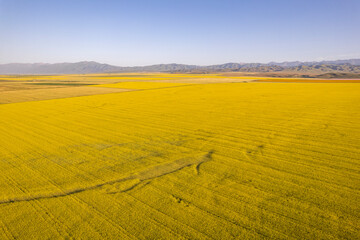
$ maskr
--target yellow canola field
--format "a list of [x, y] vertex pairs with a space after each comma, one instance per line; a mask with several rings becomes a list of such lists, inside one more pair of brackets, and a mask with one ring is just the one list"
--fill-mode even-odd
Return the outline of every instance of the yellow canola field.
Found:
[[144, 79], [153, 80], [158, 80], [173, 79], [194, 78], [229, 78], [218, 74], [176, 74], [170, 73], [172, 74], [162, 73], [157, 74], [149, 73], [136, 73], [132, 74], [126, 73], [121, 74], [115, 73], [117, 74], [89, 74], [85, 76], [97, 78], [118, 79], [139, 79], [146, 80]]
[[139, 91], [0, 105], [0, 239], [242, 239], [360, 239], [360, 84], [221, 83], [217, 84], [196, 84], [184, 87], [162, 88], [150, 91]]
[[93, 87], [102, 87], [113, 88], [132, 89], [150, 89], [165, 88], [181, 86], [193, 85], [190, 83], [186, 83], [166, 82], [121, 82], [119, 83], [109, 84], [93, 85]]
[[54, 88], [32, 89], [20, 90], [8, 91], [4, 91], [0, 92], [0, 104], [14, 103], [21, 102], [36, 101], [53, 99], [60, 98], [65, 98], [83, 96], [105, 94], [119, 92], [132, 91], [128, 89], [110, 88], [90, 87], [84, 86], [86, 87], [70, 87]]
[[115, 80], [122, 80], [139, 81], [147, 81], [145, 80], [152, 81], [169, 80], [175, 80], [178, 78], [176, 77], [172, 78], [168, 77], [159, 77], [143, 76], [139, 77], [125, 76], [89, 76], [86, 78], [92, 79], [90, 78], [97, 79]]

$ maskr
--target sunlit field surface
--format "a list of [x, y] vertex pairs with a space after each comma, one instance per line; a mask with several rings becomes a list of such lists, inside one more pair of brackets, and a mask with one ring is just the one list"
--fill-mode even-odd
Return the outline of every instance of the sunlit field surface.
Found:
[[0, 213], [0, 239], [105, 239], [360, 239], [360, 83], [299, 83], [295, 80], [288, 83], [250, 82], [254, 79], [216, 75], [156, 74], [94, 75], [66, 76], [0, 76]]

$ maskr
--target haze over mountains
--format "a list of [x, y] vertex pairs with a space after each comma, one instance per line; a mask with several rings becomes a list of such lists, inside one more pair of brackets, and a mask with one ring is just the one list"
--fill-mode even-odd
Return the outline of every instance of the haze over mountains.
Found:
[[161, 64], [145, 66], [123, 67], [100, 63], [92, 61], [86, 61], [74, 63], [57, 63], [53, 64], [41, 63], [20, 63], [0, 64], [0, 74], [80, 74], [103, 73], [145, 72], [227, 72], [231, 71], [238, 72], [288, 72], [311, 73], [315, 73], [319, 74], [326, 73], [360, 73], [360, 59], [350, 59], [348, 60], [343, 60], [312, 62], [302, 62], [298, 61], [290, 62], [283, 62], [279, 63], [275, 62], [271, 62], [266, 64], [260, 63], [230, 63], [215, 65], [204, 66], [180, 64]]

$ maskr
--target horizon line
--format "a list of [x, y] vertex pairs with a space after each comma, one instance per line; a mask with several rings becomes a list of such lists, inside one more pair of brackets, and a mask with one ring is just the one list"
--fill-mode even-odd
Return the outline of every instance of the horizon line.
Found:
[[158, 63], [154, 64], [140, 65], [124, 66], [100, 62], [93, 60], [85, 60], [73, 62], [56, 62], [52, 63], [46, 62], [16, 62], [4, 63], [0, 63], [0, 65], [19, 64], [46, 64], [50, 65], [55, 64], [64, 64], [69, 63], [67, 64], [85, 63], [85, 62], [89, 63], [93, 62], [94, 63], [109, 65], [117, 67], [143, 67], [147, 66], [164, 65], [168, 65], [175, 64], [179, 65], [200, 66], [200, 67], [213, 66], [227, 64], [233, 63], [236, 64], [270, 64], [275, 63], [273, 64], [280, 63], [278, 64], [285, 63], [299, 62], [304, 63], [310, 63], [314, 62], [315, 63], [324, 62], [341, 61], [360, 60], [360, 57], [358, 58], [335, 59], [331, 60], [316, 60], [308, 61], [294, 60], [281, 61], [259, 62], [227, 62], [215, 64], [210, 64], [204, 65], [198, 64], [176, 63], [177, 62], [165, 63]]

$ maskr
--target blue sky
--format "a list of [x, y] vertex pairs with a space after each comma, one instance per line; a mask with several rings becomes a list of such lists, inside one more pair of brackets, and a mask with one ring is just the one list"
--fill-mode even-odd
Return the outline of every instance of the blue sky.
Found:
[[232, 62], [261, 62], [298, 60], [303, 61], [360, 58], [360, 0], [217, 0], [126, 0], [30, 0], [0, 0], [0, 63], [21, 62], [62, 62], [95, 61], [123, 66], [144, 65], [162, 63], [177, 63], [205, 65]]

